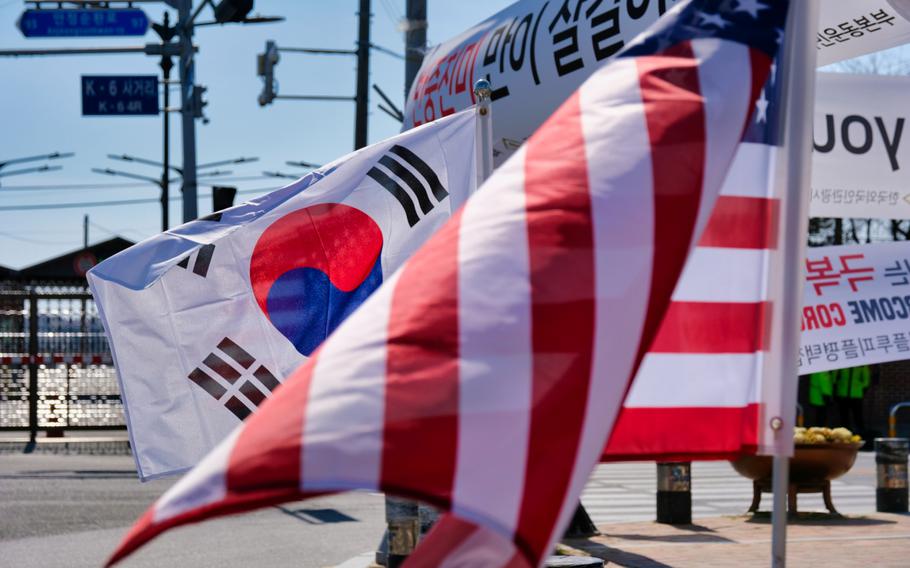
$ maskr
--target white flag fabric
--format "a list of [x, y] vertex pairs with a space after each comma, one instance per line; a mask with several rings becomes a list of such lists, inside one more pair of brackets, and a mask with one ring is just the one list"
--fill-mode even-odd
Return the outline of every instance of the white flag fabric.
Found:
[[[319, 350], [260, 409], [146, 512], [110, 559], [115, 562], [160, 533], [177, 525], [324, 493], [359, 488], [384, 491], [429, 502], [491, 533], [465, 538], [464, 523], [442, 522], [432, 550], [414, 566], [541, 566], [574, 510], [581, 492], [602, 451], [636, 367], [659, 327], [684, 262], [704, 229], [783, 34], [787, 2], [778, 1], [760, 10], [744, 10], [717, 0], [684, 1], [615, 60], [592, 76], [442, 229], [326, 340]], [[460, 549], [472, 559], [448, 562]], [[462, 538], [447, 538], [450, 529]]]
[[191, 468], [249, 414], [359, 305], [462, 205], [476, 187], [475, 112], [470, 109], [445, 120], [411, 131], [348, 155], [271, 194], [155, 236], [103, 262], [89, 272], [89, 282], [103, 320], [118, 373], [129, 434], [140, 478], [144, 480]]

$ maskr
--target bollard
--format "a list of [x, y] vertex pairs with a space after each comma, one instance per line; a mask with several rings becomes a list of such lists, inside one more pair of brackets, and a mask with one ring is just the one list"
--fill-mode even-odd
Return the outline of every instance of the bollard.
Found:
[[876, 512], [903, 513], [908, 513], [908, 450], [910, 443], [907, 438], [875, 438], [874, 445], [876, 456], [877, 471]]
[[385, 507], [388, 532], [388, 541], [387, 568], [399, 568], [413, 551], [417, 544], [420, 527], [418, 502], [386, 496]]
[[691, 494], [691, 462], [662, 462], [657, 464], [657, 522], [667, 524], [691, 524], [691, 513], [692, 509]]
[[439, 519], [439, 511], [432, 506], [421, 503], [418, 506], [418, 514], [420, 529], [419, 540], [425, 537]]

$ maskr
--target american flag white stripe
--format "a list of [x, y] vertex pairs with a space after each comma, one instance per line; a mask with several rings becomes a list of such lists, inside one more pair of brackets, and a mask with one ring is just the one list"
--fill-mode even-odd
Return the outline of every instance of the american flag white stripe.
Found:
[[761, 353], [696, 354], [686, 353], [649, 353], [644, 359], [623, 406], [627, 408], [638, 407], [720, 407], [743, 406], [758, 401], [757, 383], [755, 377], [761, 358]]
[[[354, 326], [343, 324], [323, 345], [313, 371], [303, 430], [301, 478], [301, 491], [318, 491], [344, 484], [351, 488], [375, 489], [379, 486], [383, 444], [384, 404], [386, 350], [382, 348], [386, 341], [392, 293], [400, 273], [396, 273], [389, 279], [390, 285], [376, 291], [374, 318]], [[338, 431], [346, 431], [345, 444], [337, 444]]]
[[228, 466], [228, 460], [240, 431], [235, 429], [207, 458], [209, 468], [195, 468], [182, 478], [158, 500], [154, 508], [154, 521], [159, 523], [173, 519], [185, 513], [220, 501], [225, 497], [227, 490], [225, 479]]
[[[485, 206], [477, 201], [469, 201], [464, 209], [459, 237], [459, 261], [465, 268], [459, 271], [460, 390], [459, 394], [458, 453], [454, 484], [452, 510], [467, 517], [474, 511], [486, 511], [485, 521], [510, 535], [515, 530], [521, 501], [522, 485], [513, 481], [522, 478], [526, 459], [531, 399], [531, 315], [526, 303], [529, 294], [527, 226], [524, 221], [525, 197], [522, 192], [509, 192]], [[525, 150], [520, 150], [514, 160], [503, 167], [498, 176], [504, 185], [522, 186]], [[509, 251], [493, 262], [486, 252], [488, 242], [502, 242]], [[514, 218], [514, 223], [502, 224], [502, 218]], [[510, 333], [501, 333], [503, 323], [509, 327]], [[486, 475], [490, 471], [498, 472], [497, 478]]]
[[676, 289], [673, 294], [673, 300], [683, 302], [756, 302], [766, 299], [766, 294], [763, 288], [762, 275], [764, 268], [765, 251], [753, 249], [734, 249], [703, 247], [696, 247], [688, 260]]

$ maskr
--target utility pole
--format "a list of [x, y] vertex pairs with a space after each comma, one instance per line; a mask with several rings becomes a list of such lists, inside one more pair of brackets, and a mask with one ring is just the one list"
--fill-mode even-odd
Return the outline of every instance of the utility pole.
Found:
[[[170, 117], [170, 73], [173, 67], [173, 63], [171, 55], [162, 50], [161, 59], [159, 64], [162, 70], [164, 90], [163, 95], [163, 163], [161, 183], [162, 231], [169, 230], [169, 186], [170, 182], [169, 137], [170, 129], [169, 125]], [[177, 32], [176, 28], [170, 26], [170, 15], [166, 10], [163, 17], [163, 25], [153, 24], [153, 28], [159, 36], [163, 44], [169, 43]]]
[[89, 240], [89, 215], [85, 213], [83, 220], [83, 248], [88, 250]]
[[180, 51], [179, 70], [181, 97], [183, 172], [182, 194], [183, 210], [183, 222], [188, 222], [198, 218], [196, 167], [195, 110], [194, 105], [194, 52], [192, 44], [193, 28], [192, 0], [179, 0], [178, 11], [178, 27]]
[[369, 85], [370, 24], [370, 14], [371, 4], [370, 0], [359, 0], [359, 24], [357, 50], [357, 75], [355, 101], [355, 139], [354, 144], [355, 150], [365, 147], [367, 142], [368, 99]]
[[426, 46], [427, 14], [426, 0], [406, 0], [405, 40], [405, 98], [406, 102], [412, 85], [416, 77], [423, 60], [423, 56]]

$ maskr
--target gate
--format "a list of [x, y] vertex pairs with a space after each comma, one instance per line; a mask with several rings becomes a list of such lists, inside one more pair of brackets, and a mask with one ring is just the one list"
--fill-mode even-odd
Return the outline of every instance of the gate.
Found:
[[0, 430], [29, 430], [32, 442], [43, 428], [51, 435], [74, 429], [108, 429], [126, 427], [115, 371], [95, 302], [87, 289], [80, 287], [45, 285], [0, 287]]

